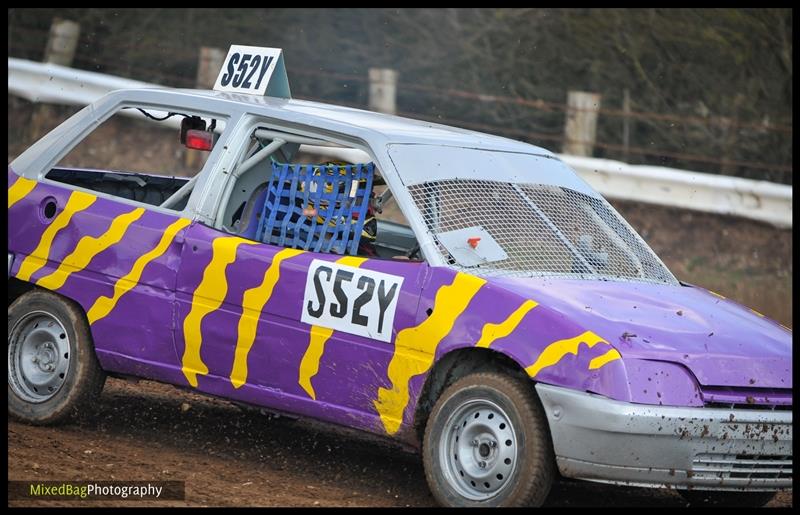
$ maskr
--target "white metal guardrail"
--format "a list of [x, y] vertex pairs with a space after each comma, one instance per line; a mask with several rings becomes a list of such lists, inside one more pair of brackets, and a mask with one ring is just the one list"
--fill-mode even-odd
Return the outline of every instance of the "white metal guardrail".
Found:
[[745, 217], [769, 223], [779, 227], [792, 228], [792, 186], [741, 178], [680, 170], [656, 166], [632, 165], [612, 160], [565, 155], [559, 155], [561, 159], [580, 174], [591, 186], [605, 196], [622, 200], [629, 200], [721, 214]]
[[34, 102], [85, 105], [90, 103], [109, 92], [118, 89], [150, 87], [162, 87], [154, 84], [51, 64], [30, 61], [13, 58], [8, 58], [8, 92]]
[[[562, 160], [577, 171], [582, 178], [603, 195], [611, 198], [641, 202], [727, 215], [739, 216], [770, 223], [779, 227], [792, 228], [792, 187], [781, 184], [652, 166], [632, 165], [612, 160], [564, 155], [559, 155]], [[51, 64], [8, 58], [8, 92], [34, 102], [85, 105], [114, 89], [163, 86]]]

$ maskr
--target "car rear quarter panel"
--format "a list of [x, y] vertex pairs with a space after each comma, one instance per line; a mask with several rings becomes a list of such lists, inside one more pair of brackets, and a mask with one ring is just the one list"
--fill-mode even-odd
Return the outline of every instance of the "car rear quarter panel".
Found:
[[[189, 224], [188, 220], [48, 183], [32, 181], [18, 176], [9, 170], [8, 249], [15, 257], [10, 276], [53, 290], [77, 302], [88, 315], [99, 361], [105, 369], [126, 372], [163, 380], [164, 365], [177, 363], [172, 340], [172, 303], [175, 278], [179, 263], [179, 253], [174, 249], [181, 244], [175, 238]], [[51, 219], [45, 217], [43, 207], [50, 202], [56, 203], [56, 212]]]

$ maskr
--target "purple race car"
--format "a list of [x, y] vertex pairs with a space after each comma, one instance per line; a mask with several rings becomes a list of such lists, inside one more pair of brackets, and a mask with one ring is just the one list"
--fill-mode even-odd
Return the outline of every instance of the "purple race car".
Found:
[[[676, 488], [691, 501], [717, 497], [740, 504], [762, 504], [792, 482], [792, 331], [754, 311], [710, 291], [680, 282], [615, 210], [551, 152], [524, 143], [455, 128], [325, 104], [221, 91], [143, 89], [112, 92], [74, 115], [15, 159], [8, 169], [8, 412], [31, 424], [55, 423], [86, 407], [102, 390], [106, 376], [135, 376], [168, 383], [274, 411], [323, 420], [395, 438], [420, 449], [431, 491], [441, 504], [458, 506], [541, 505], [557, 476], [618, 484]], [[127, 136], [162, 134], [177, 148], [151, 159], [153, 169], [135, 170], [119, 156], [132, 155]], [[102, 130], [120, 117], [137, 128], [114, 139]], [[111, 153], [116, 160], [90, 166], [76, 158]], [[138, 162], [147, 159], [150, 148], [133, 148]]]

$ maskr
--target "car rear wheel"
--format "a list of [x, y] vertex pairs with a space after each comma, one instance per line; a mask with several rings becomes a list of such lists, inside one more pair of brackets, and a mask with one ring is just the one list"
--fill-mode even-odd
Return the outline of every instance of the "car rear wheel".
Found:
[[105, 381], [105, 375], [97, 360], [88, 324], [82, 311], [75, 303], [47, 290], [34, 289], [19, 297], [8, 309], [8, 413], [25, 422], [44, 425], [61, 422], [92, 403], [93, 399], [101, 392]]
[[737, 492], [715, 491], [689, 490], [679, 490], [680, 495], [692, 506], [708, 506], [731, 507], [737, 506], [744, 507], [760, 507], [766, 505], [775, 496], [775, 492]]
[[423, 445], [423, 460], [428, 484], [436, 500], [444, 506], [540, 506], [548, 496], [555, 474], [555, 466], [550, 437], [544, 413], [529, 381], [497, 372], [482, 372], [465, 376], [447, 388], [438, 399], [427, 422]]

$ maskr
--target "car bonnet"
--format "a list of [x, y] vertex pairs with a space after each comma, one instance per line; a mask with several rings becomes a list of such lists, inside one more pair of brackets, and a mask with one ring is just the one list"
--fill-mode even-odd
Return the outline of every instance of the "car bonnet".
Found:
[[504, 277], [494, 277], [492, 282], [560, 313], [604, 338], [618, 350], [622, 357], [676, 363], [684, 366], [692, 372], [700, 385], [750, 388], [788, 389], [792, 387], [792, 335], [789, 329], [757, 312], [712, 292], [695, 286], [678, 286], [640, 282]]

